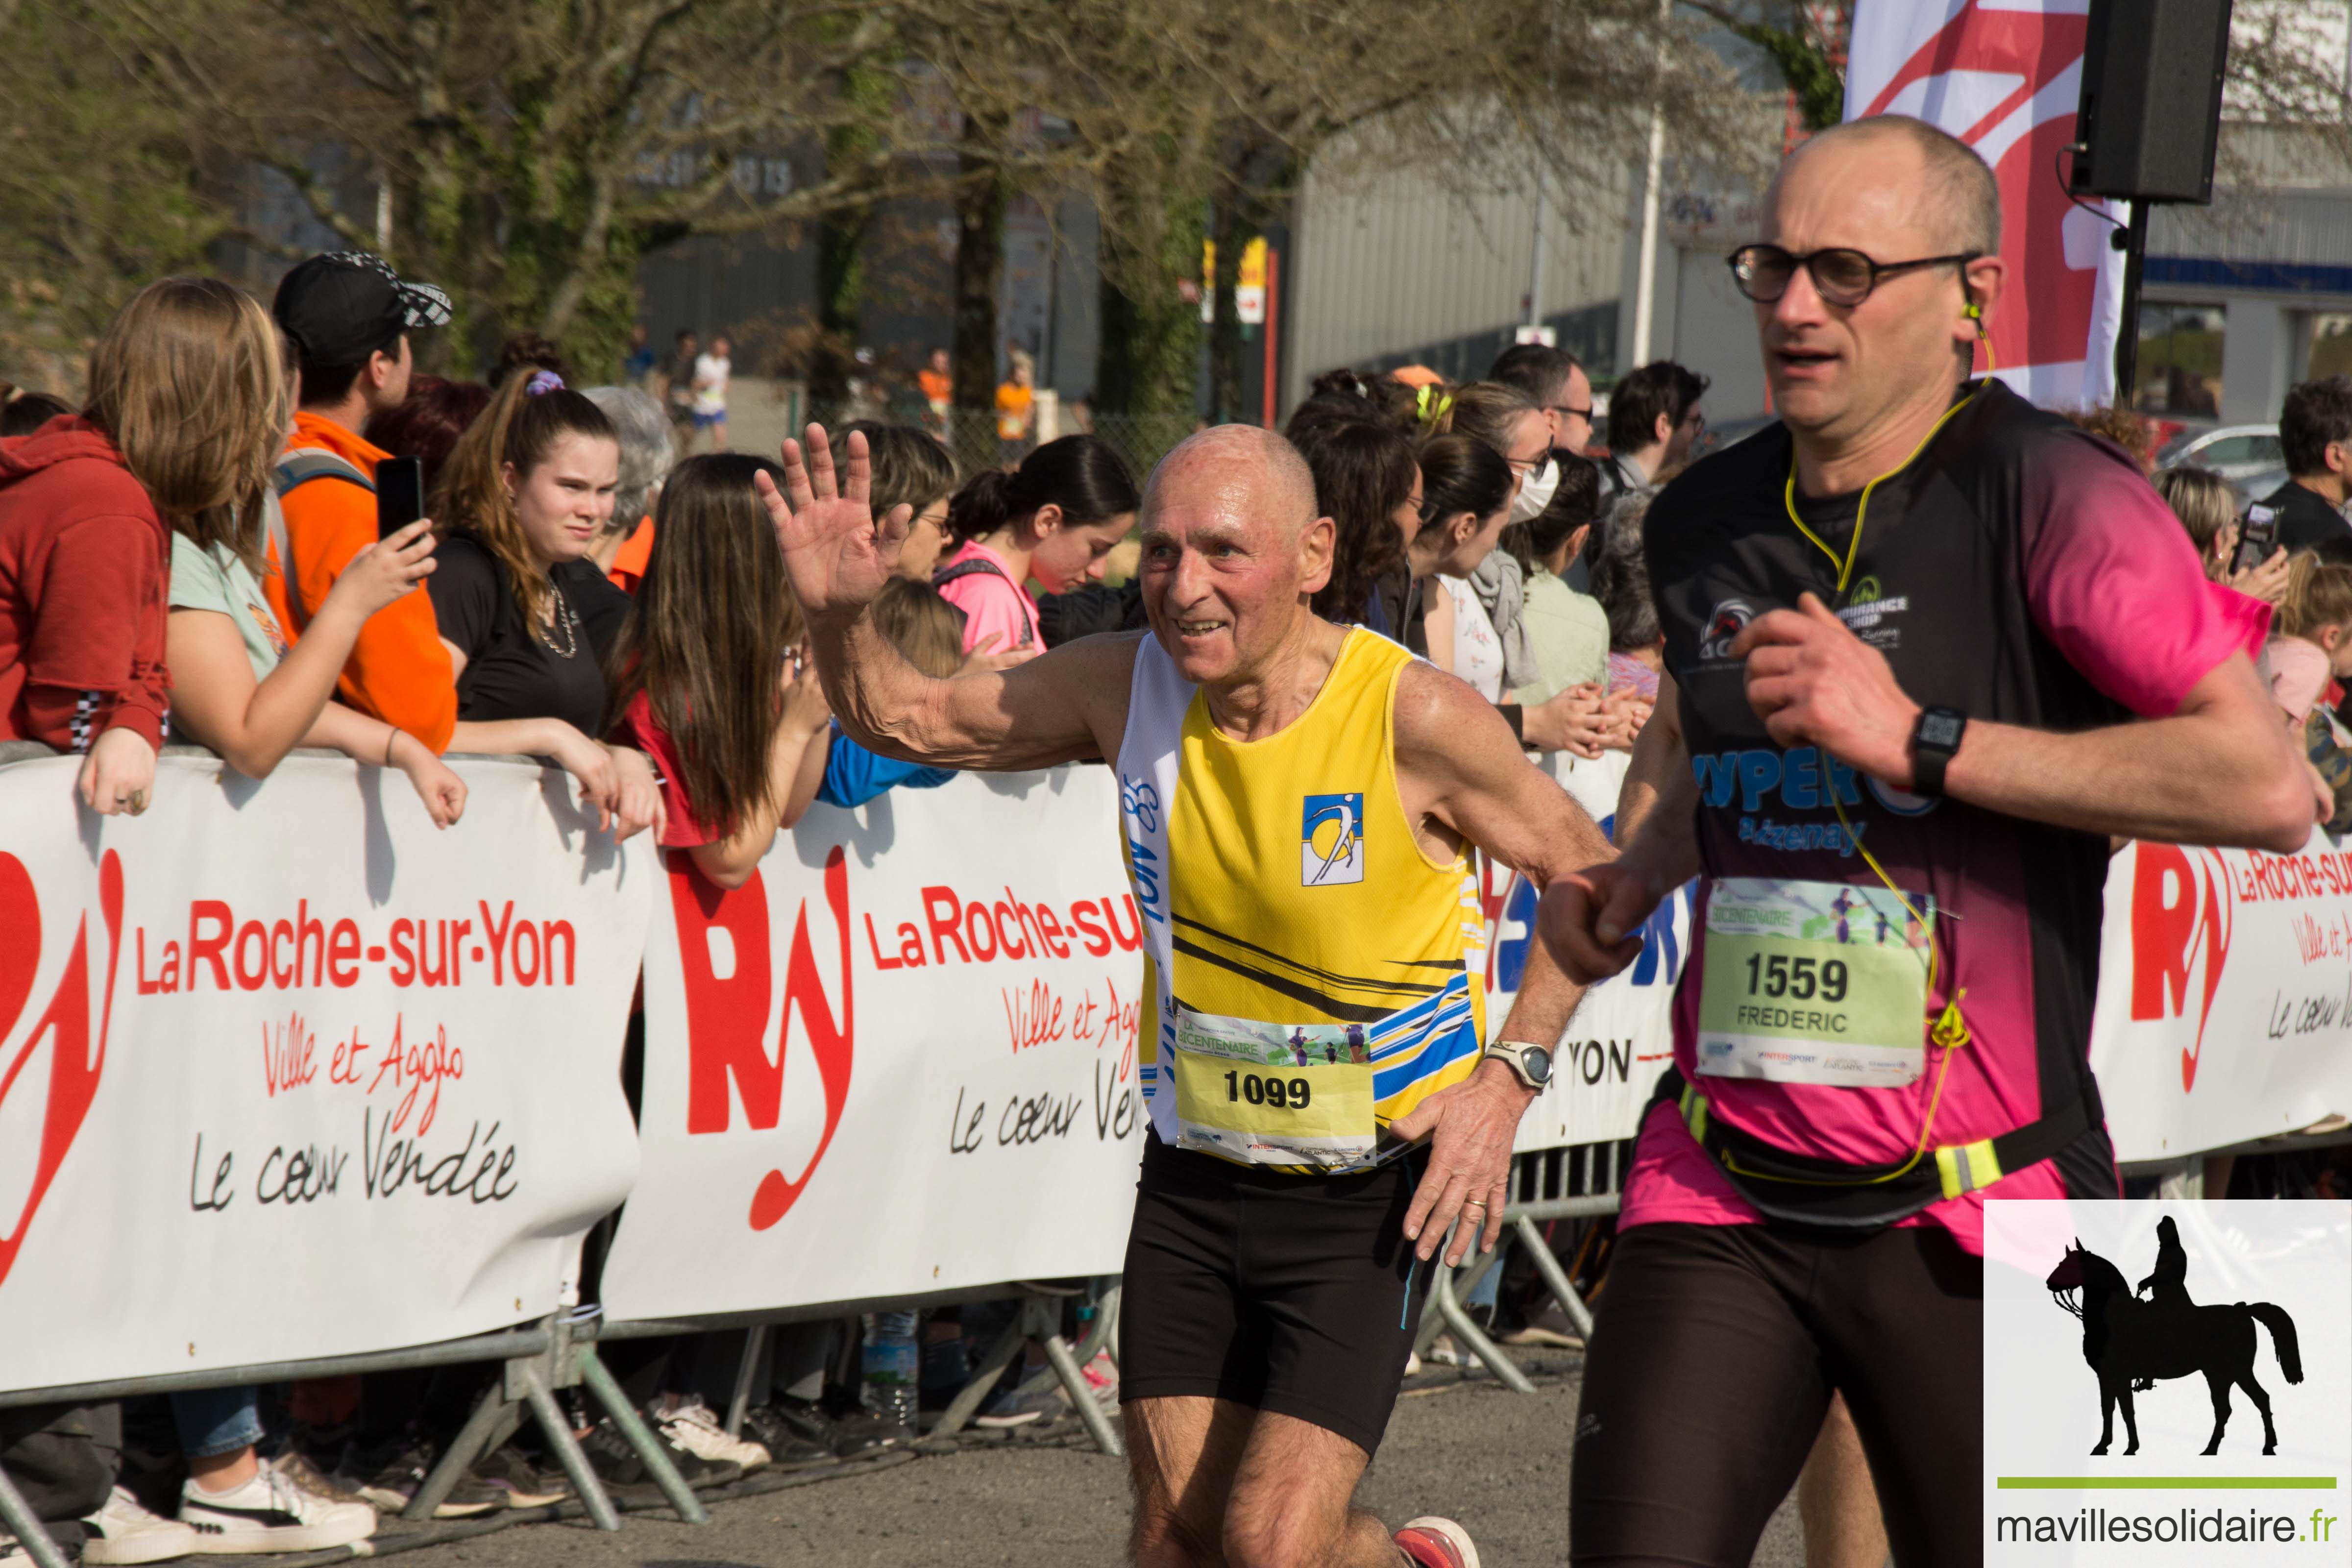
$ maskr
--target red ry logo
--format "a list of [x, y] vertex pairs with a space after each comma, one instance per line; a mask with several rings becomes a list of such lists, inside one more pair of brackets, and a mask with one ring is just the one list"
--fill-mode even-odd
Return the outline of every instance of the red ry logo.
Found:
[[[836, 1025], [813, 954], [805, 899], [801, 903], [789, 952], [781, 1008], [773, 1010], [769, 896], [758, 870], [739, 889], [725, 892], [695, 872], [683, 853], [670, 857], [675, 914], [689, 1022], [687, 1130], [691, 1134], [726, 1132], [730, 1126], [730, 1079], [753, 1130], [773, 1130], [779, 1120], [792, 1016], [798, 1012], [821, 1078], [825, 1110], [818, 1147], [796, 1182], [771, 1168], [752, 1194], [748, 1216], [751, 1229], [763, 1232], [780, 1221], [804, 1191], [823, 1160], [842, 1118], [854, 1064], [854, 1020], [847, 882], [844, 850], [836, 846], [826, 858], [823, 888], [837, 930], [842, 1009]], [[712, 932], [721, 931], [735, 958], [731, 972], [721, 977], [712, 957]], [[771, 1056], [767, 1026], [772, 1015], [778, 1019]]]
[[[109, 849], [100, 866], [100, 903], [108, 938], [105, 1001], [94, 1053], [90, 1045], [87, 916], [79, 922], [66, 965], [49, 1003], [10, 1056], [0, 1056], [0, 1107], [17, 1092], [33, 1093], [47, 1082], [37, 1151], [19, 1212], [0, 1217], [0, 1283], [5, 1283], [38, 1210], [90, 1108], [102, 1071], [110, 1017], [123, 906], [123, 881], [119, 855]], [[10, 934], [0, 945], [0, 1047], [13, 1036], [26, 1006], [43, 948], [39, 904], [30, 876], [16, 857], [0, 852], [0, 930]], [[47, 1071], [37, 1070], [46, 1047]]]

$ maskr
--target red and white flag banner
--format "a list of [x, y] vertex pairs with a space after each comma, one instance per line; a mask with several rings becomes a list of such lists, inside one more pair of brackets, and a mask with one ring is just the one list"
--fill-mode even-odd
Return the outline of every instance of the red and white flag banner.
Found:
[[2109, 241], [2128, 215], [2126, 203], [2074, 202], [2066, 190], [2081, 85], [2089, 0], [1857, 0], [1846, 79], [1846, 119], [1894, 112], [1924, 119], [1973, 146], [1998, 174], [2003, 211], [2002, 258], [2009, 264], [2005, 291], [1989, 323], [1994, 374], [2036, 404], [2057, 408], [2103, 405], [2115, 400], [2114, 355], [2121, 301], [2124, 257]]

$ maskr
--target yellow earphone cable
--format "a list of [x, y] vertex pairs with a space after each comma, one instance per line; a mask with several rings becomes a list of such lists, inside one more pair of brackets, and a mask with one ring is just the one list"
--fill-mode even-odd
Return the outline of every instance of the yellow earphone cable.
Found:
[[1965, 312], [1975, 324], [1977, 341], [1984, 351], [1987, 374], [1997, 372], [1997, 363], [1992, 346], [1984, 326], [1981, 307], [1971, 302], [1967, 308]]

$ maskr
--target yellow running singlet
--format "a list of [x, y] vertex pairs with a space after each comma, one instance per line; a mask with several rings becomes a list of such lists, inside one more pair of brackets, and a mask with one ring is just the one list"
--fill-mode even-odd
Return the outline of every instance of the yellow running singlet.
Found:
[[1424, 855], [1401, 803], [1394, 763], [1393, 712], [1398, 679], [1412, 656], [1385, 638], [1351, 629], [1321, 689], [1297, 721], [1260, 742], [1235, 742], [1216, 730], [1202, 700], [1151, 637], [1139, 642], [1118, 761], [1125, 853], [1147, 942], [1140, 1079], [1154, 1129], [1163, 1142], [1249, 1163], [1318, 1173], [1366, 1169], [1404, 1151], [1386, 1129], [1426, 1097], [1469, 1076], [1484, 1038], [1484, 931], [1474, 879], [1465, 858], [1436, 863]]

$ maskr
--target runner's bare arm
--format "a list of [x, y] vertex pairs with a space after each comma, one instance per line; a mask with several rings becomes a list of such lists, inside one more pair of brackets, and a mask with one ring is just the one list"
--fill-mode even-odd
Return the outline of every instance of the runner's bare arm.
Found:
[[1542, 946], [1573, 982], [1585, 985], [1619, 972], [1640, 952], [1636, 931], [1664, 896], [1698, 872], [1696, 830], [1696, 794], [1679, 718], [1678, 692], [1670, 678], [1662, 678], [1658, 704], [1637, 738], [1614, 819], [1619, 858], [1561, 877], [1546, 891], [1536, 923]]
[[1633, 843], [1661, 800], [1679, 782], [1689, 782], [1690, 771], [1679, 721], [1678, 690], [1670, 674], [1661, 673], [1654, 711], [1636, 737], [1621, 786], [1611, 836], [1621, 852]]
[[1014, 771], [1107, 755], [1122, 732], [1136, 641], [1132, 636], [1085, 639], [1003, 671], [937, 680], [914, 668], [873, 623], [869, 607], [895, 571], [910, 517], [903, 505], [877, 522], [870, 509], [870, 465], [864, 436], [854, 433], [847, 441], [845, 472], [837, 484], [830, 442], [821, 426], [811, 425], [807, 447], [787, 439], [782, 451], [785, 482], [781, 490], [765, 472], [755, 482], [774, 524], [833, 712], [849, 736], [885, 756], [944, 767]]
[[[2099, 834], [2292, 853], [2304, 846], [2315, 823], [2315, 804], [2300, 758], [2249, 659], [2238, 652], [2200, 678], [2170, 716], [2064, 734], [1971, 719], [1945, 775], [1946, 795], [2005, 815]], [[1745, 628], [1730, 651], [1746, 661], [1748, 698], [1780, 746], [1816, 744], [1853, 766], [1901, 789], [1915, 783], [1909, 742], [1921, 707], [1901, 689], [1883, 655], [1862, 642], [1810, 594], [1796, 610], [1773, 611]]]
[[[1530, 764], [1501, 715], [1462, 681], [1419, 663], [1402, 670], [1394, 706], [1397, 773], [1409, 820], [1434, 824], [1513, 867], [1538, 887], [1614, 855], [1595, 823], [1550, 776]], [[1391, 1129], [1401, 1139], [1431, 1138], [1431, 1157], [1405, 1218], [1404, 1234], [1427, 1258], [1454, 1233], [1445, 1261], [1456, 1264], [1474, 1244], [1489, 1250], [1500, 1236], [1514, 1133], [1532, 1093], [1502, 1061], [1486, 1061], [1465, 1081], [1429, 1097]], [[1583, 991], [1545, 956], [1533, 954], [1503, 1037], [1549, 1047], [1558, 1041]]]
[[1114, 755], [1122, 732], [1138, 640], [1148, 633], [1110, 634], [1067, 644], [1005, 670], [937, 680], [917, 670], [862, 612], [853, 622], [811, 622], [812, 644], [835, 715], [849, 737], [885, 756], [940, 767], [1013, 772]]
[[1428, 821], [1483, 849], [1542, 888], [1567, 871], [1613, 858], [1614, 851], [1590, 816], [1549, 775], [1531, 764], [1501, 714], [1463, 681], [1425, 664], [1406, 665], [1400, 677], [1394, 715], [1397, 771], [1408, 816], [1418, 826]]

